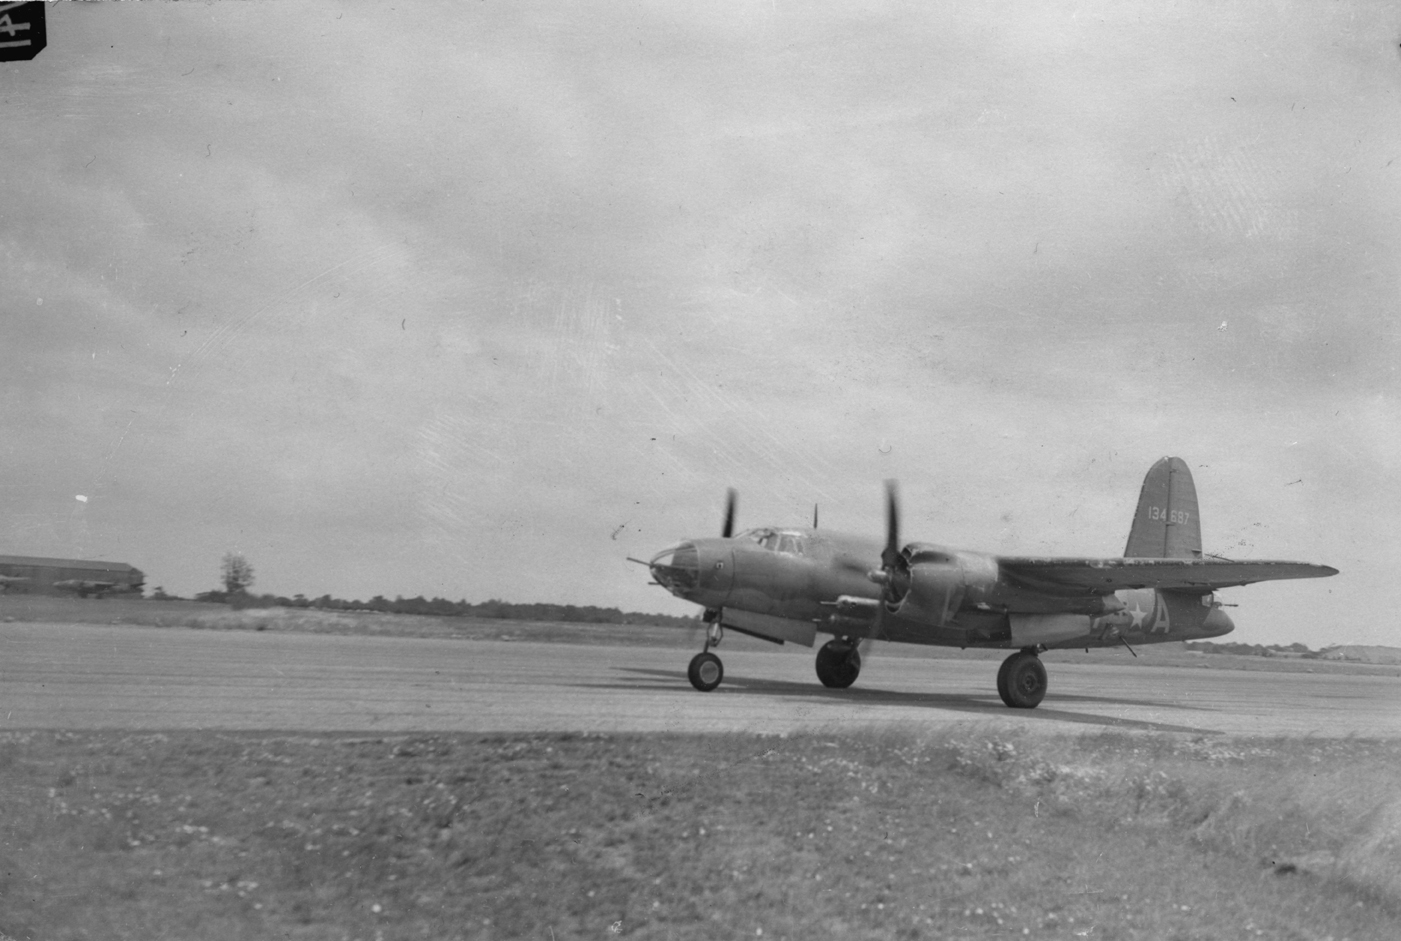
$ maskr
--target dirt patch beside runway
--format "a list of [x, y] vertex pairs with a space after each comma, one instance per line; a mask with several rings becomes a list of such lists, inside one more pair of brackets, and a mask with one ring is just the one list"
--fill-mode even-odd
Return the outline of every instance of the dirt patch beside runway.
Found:
[[687, 938], [1166, 937], [1399, 937], [1395, 846], [1374, 840], [1378, 801], [1391, 800], [1401, 745], [1361, 741], [1212, 740], [1096, 734], [1052, 741], [966, 729], [933, 735], [661, 736], [522, 735], [289, 736], [258, 733], [5, 733], [0, 736], [1, 934], [14, 938], [83, 937], [514, 938], [610, 936]]

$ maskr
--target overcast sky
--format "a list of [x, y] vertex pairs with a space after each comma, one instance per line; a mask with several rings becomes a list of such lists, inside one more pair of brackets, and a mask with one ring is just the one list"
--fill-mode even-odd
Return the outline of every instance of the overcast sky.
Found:
[[1161, 455], [1183, 456], [1196, 476], [1206, 550], [1233, 557], [1296, 559], [1338, 566], [1337, 578], [1232, 589], [1239, 641], [1401, 644], [1401, 423], [1396, 312], [1401, 289], [1401, 10], [1386, 2], [935, 4], [720, 3], [60, 4], [48, 7], [48, 49], [32, 62], [0, 64], [0, 552], [129, 561], [171, 593], [217, 588], [222, 553], [243, 551], [263, 592], [568, 602], [688, 614], [624, 557], [646, 557], [685, 536], [719, 534], [725, 487], [740, 489], [739, 525], [805, 524], [819, 502], [823, 526], [880, 535], [882, 478], [901, 480], [907, 537], [1011, 554], [1121, 554], [1144, 471]]

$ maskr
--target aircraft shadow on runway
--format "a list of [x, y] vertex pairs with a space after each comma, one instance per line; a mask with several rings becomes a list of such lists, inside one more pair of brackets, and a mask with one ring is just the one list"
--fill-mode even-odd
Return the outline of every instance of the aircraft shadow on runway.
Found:
[[[1209, 735], [1223, 734], [1218, 730], [1098, 715], [1047, 707], [1055, 699], [1110, 705], [1188, 710], [1196, 708], [1175, 703], [1075, 695], [1059, 697], [1049, 694], [1041, 706], [1033, 710], [1009, 710], [996, 699], [948, 693], [913, 693], [854, 687], [844, 690], [832, 690], [818, 685], [771, 679], [754, 679], [727, 674], [723, 685], [705, 696], [741, 694], [826, 701], [852, 705], [893, 705], [959, 712], [981, 716], [1014, 714], [1018, 718], [1039, 721], [1056, 721], [1124, 729], [1178, 732]], [[635, 676], [633, 682], [578, 684], [581, 688], [600, 689], [670, 691], [689, 696], [700, 696], [689, 685], [683, 672], [621, 666], [621, 672]]]

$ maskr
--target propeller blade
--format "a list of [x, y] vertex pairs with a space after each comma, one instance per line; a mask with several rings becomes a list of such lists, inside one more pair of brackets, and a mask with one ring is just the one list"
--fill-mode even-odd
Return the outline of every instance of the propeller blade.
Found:
[[908, 565], [901, 551], [899, 528], [899, 507], [896, 481], [891, 479], [886, 481], [887, 513], [887, 539], [881, 555], [881, 572], [877, 580], [882, 586], [882, 598], [887, 607], [898, 605], [909, 589], [910, 577]]
[[898, 561], [900, 548], [899, 539], [899, 514], [896, 482], [892, 479], [886, 480], [887, 514], [887, 538], [885, 547], [882, 553], [882, 565], [888, 573], [892, 570]]
[[726, 511], [721, 534], [722, 538], [730, 538], [732, 535], [737, 503], [737, 492], [731, 487], [727, 492]]

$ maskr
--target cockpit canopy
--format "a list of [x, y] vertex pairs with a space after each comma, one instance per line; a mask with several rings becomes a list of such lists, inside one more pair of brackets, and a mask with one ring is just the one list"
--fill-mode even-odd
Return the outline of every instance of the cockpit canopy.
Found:
[[766, 550], [792, 555], [804, 555], [804, 534], [796, 531], [789, 531], [766, 528], [745, 530], [734, 537], [739, 542], [751, 542]]

